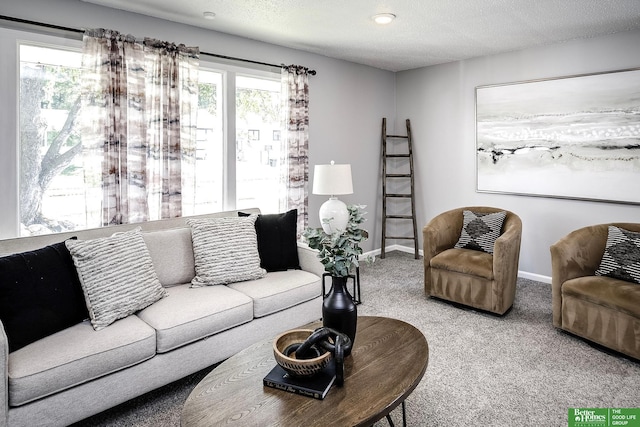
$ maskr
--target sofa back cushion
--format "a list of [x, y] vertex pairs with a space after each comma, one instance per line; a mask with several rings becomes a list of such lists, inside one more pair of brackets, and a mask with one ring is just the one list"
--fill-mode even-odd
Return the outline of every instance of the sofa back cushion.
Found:
[[182, 284], [190, 283], [195, 276], [195, 268], [193, 247], [190, 228], [185, 227], [149, 232], [143, 232], [143, 237], [146, 244], [154, 266], [156, 273], [161, 284], [166, 287]]
[[87, 308], [76, 270], [68, 250], [63, 241], [37, 250], [15, 254], [0, 258], [0, 317], [7, 335], [10, 353], [40, 339], [72, 326], [88, 318]]

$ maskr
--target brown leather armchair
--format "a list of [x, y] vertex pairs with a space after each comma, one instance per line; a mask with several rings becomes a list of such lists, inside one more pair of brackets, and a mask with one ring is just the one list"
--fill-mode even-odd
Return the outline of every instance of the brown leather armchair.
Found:
[[[462, 207], [442, 213], [433, 218], [423, 229], [425, 294], [502, 315], [512, 306], [515, 297], [522, 229], [521, 219], [512, 212], [492, 207]], [[506, 215], [501, 234], [495, 242], [493, 254], [469, 249], [459, 249], [454, 247], [460, 236], [463, 225], [463, 210], [485, 213], [505, 211]]]
[[552, 268], [552, 299], [553, 325], [556, 327], [640, 360], [640, 285], [604, 276], [596, 276], [595, 272], [598, 268], [606, 247], [609, 225], [640, 233], [640, 223], [611, 223], [590, 226], [578, 229], [563, 237], [550, 247]]

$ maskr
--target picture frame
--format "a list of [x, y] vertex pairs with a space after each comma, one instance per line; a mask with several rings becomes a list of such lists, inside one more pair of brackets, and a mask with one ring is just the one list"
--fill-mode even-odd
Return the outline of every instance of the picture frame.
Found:
[[632, 204], [640, 204], [640, 138], [640, 68], [569, 76], [476, 87], [476, 188], [478, 192], [510, 194]]

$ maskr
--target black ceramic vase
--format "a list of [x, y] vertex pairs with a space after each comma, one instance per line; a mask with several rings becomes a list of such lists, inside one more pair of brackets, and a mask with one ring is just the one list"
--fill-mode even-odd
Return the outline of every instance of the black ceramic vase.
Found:
[[[323, 302], [322, 312], [323, 318], [323, 326], [332, 328], [347, 335], [351, 340], [353, 347], [355, 340], [357, 321], [357, 308], [346, 288], [347, 277], [338, 277], [332, 276], [332, 287]], [[343, 355], [348, 356], [352, 350], [350, 349]]]

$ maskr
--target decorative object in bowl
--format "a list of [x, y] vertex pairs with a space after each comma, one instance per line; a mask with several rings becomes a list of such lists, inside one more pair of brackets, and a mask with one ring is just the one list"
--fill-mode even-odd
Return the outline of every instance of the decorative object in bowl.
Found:
[[332, 357], [332, 352], [321, 350], [314, 354], [315, 357], [305, 359], [296, 357], [295, 351], [292, 350], [307, 340], [314, 330], [310, 329], [295, 329], [283, 333], [277, 336], [273, 342], [273, 351], [276, 362], [286, 371], [290, 374], [295, 376], [302, 377], [311, 376], [319, 372], [326, 367]]

